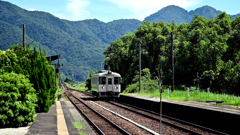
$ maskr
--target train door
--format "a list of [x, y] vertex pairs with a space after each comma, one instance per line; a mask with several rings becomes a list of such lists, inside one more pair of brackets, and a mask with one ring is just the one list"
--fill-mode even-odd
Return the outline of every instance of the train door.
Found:
[[113, 76], [107, 76], [107, 91], [113, 91]]

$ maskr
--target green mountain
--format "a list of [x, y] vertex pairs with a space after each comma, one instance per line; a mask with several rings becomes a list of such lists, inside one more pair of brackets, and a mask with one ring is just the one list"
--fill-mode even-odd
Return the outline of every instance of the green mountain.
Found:
[[25, 24], [26, 30], [26, 42], [29, 43], [34, 40], [37, 45], [40, 43], [45, 49], [47, 56], [56, 55], [60, 54], [61, 56], [60, 63], [64, 63], [64, 67], [60, 70], [67, 76], [71, 76], [71, 73], [74, 73], [74, 79], [81, 81], [85, 81], [90, 70], [100, 70], [100, 65], [99, 63], [103, 61], [104, 57], [102, 53], [104, 48], [106, 48], [111, 41], [115, 40], [120, 37], [129, 32], [133, 32], [142, 21], [132, 19], [118, 20], [113, 21], [108, 23], [105, 23], [95, 19], [91, 20], [78, 21], [74, 21], [63, 20], [56, 17], [50, 14], [45, 12], [35, 11], [28, 11], [19, 7], [8, 2], [0, 1], [0, 49], [3, 50], [10, 48], [10, 46], [21, 42], [22, 38], [22, 30], [23, 24]]
[[184, 9], [177, 6], [171, 5], [173, 6], [168, 6], [163, 8], [157, 12], [153, 14], [152, 14], [144, 19], [144, 21], [148, 21], [147, 20], [151, 22], [158, 22], [162, 21], [171, 23], [173, 19], [176, 23], [179, 24], [183, 22], [187, 23], [187, 21], [188, 23], [190, 19], [191, 20], [190, 16], [188, 15], [188, 11]]
[[[61, 54], [60, 63], [64, 63], [64, 65], [61, 69], [61, 73], [65, 74], [61, 77], [70, 76], [74, 72], [74, 79], [80, 81], [85, 81], [90, 70], [100, 70], [100, 62], [104, 61], [103, 51], [111, 42], [119, 38], [127, 33], [134, 32], [136, 29], [142, 22], [135, 19], [126, 19], [116, 20], [107, 23], [94, 19], [79, 21], [71, 21], [60, 19], [48, 13], [39, 11], [28, 11], [10, 3], [6, 2], [0, 0], [0, 49], [3, 50], [10, 48], [10, 46], [21, 42], [22, 38], [22, 30], [23, 24], [25, 24], [26, 30], [26, 43], [29, 43], [34, 40], [36, 45], [42, 44], [40, 45], [45, 48], [47, 57], [48, 56]], [[189, 12], [177, 6], [168, 6], [149, 16], [143, 21], [157, 22], [161, 21], [170, 22], [174, 19], [177, 24], [184, 22], [190, 22], [195, 13], [208, 17], [216, 17], [220, 12], [208, 6], [205, 6]]]
[[[209, 6], [204, 6], [196, 9], [189, 12], [186, 10], [180, 7], [172, 5], [173, 6], [168, 6], [163, 8], [157, 12], [153, 14], [152, 14], [144, 19], [144, 21], [148, 21], [147, 20], [151, 22], [158, 22], [162, 21], [171, 23], [173, 19], [177, 24], [186, 23], [190, 23], [195, 14], [199, 14], [201, 16], [207, 17], [209, 20], [211, 17], [215, 17], [214, 18], [222, 12], [222, 11], [217, 10]], [[233, 15], [232, 18], [234, 18], [238, 15]]]

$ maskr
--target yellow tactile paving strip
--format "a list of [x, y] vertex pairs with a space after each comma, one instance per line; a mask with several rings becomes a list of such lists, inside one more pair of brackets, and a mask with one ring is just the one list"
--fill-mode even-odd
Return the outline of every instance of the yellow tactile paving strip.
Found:
[[57, 117], [57, 123], [58, 135], [69, 135], [67, 127], [64, 116], [60, 102], [61, 101], [56, 101], [56, 105]]

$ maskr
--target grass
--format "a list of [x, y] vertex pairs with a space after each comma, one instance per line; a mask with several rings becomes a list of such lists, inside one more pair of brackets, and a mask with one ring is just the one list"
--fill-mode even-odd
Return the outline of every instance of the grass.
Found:
[[[223, 94], [217, 94], [209, 92], [210, 93], [208, 93], [204, 91], [194, 90], [189, 92], [189, 97], [188, 95], [188, 91], [178, 90], [174, 90], [172, 93], [169, 89], [169, 100], [180, 101], [194, 101], [198, 102], [215, 101], [224, 101], [224, 102], [218, 105], [229, 105], [240, 106], [240, 97], [238, 96]], [[134, 93], [141, 96], [154, 97], [160, 97], [160, 92], [159, 94], [158, 90], [143, 90], [140, 92]], [[164, 91], [162, 95], [162, 99], [167, 99], [167, 89], [164, 89]], [[128, 93], [122, 93], [122, 95], [131, 95]]]
[[73, 122], [74, 128], [79, 130], [84, 128], [84, 124], [81, 123], [77, 121], [75, 121]]
[[[169, 100], [180, 101], [193, 101], [197, 102], [216, 101], [225, 101], [222, 103], [218, 103], [218, 105], [232, 105], [238, 107], [240, 106], [240, 97], [238, 96], [223, 94], [217, 94], [209, 92], [210, 93], [204, 92], [206, 91], [195, 90], [196, 87], [190, 87], [189, 97], [188, 95], [188, 91], [186, 90], [174, 90], [172, 93], [169, 89]], [[160, 90], [143, 90], [140, 92], [134, 93], [141, 96], [154, 97], [160, 97], [160, 93], [158, 91]], [[84, 83], [81, 83], [73, 87], [69, 84], [67, 84], [71, 87], [75, 89], [82, 90], [86, 90], [85, 85]], [[162, 96], [163, 99], [167, 99], [167, 89], [164, 89]], [[130, 93], [120, 93], [123, 95], [130, 95]]]
[[67, 83], [68, 86], [74, 89], [81, 90], [82, 91], [84, 91], [88, 88], [85, 88], [85, 83], [75, 84], [75, 86], [71, 86], [71, 84]]
[[[84, 129], [84, 124], [77, 121], [72, 121], [72, 123], [74, 127], [74, 129], [77, 129], [78, 130], [80, 135], [86, 135], [86, 134], [79, 130]], [[67, 116], [70, 117], [70, 116], [71, 115]]]
[[78, 133], [81, 135], [87, 135], [81, 131]]

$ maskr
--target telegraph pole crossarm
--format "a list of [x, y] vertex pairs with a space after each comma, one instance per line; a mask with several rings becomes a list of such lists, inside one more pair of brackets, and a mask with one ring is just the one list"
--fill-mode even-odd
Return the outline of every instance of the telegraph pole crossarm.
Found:
[[199, 77], [199, 73], [197, 71], [197, 76], [194, 80], [193, 78], [193, 81], [196, 82], [196, 90], [198, 90], [200, 81], [202, 81], [200, 80], [205, 78]]

